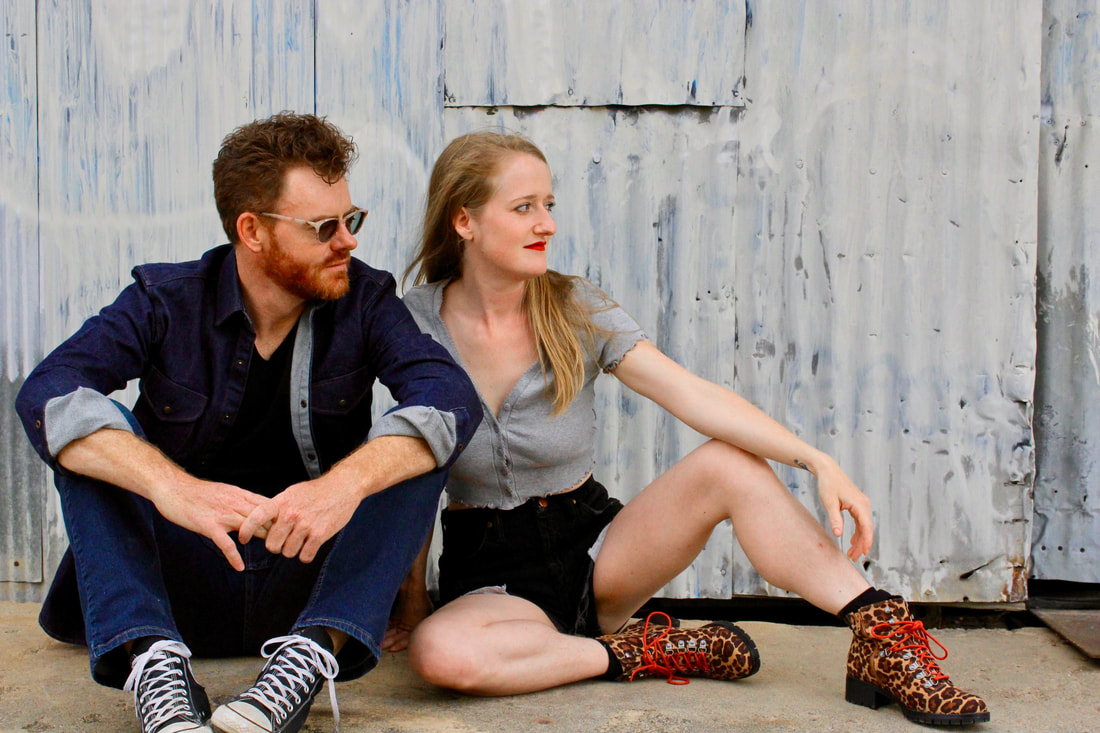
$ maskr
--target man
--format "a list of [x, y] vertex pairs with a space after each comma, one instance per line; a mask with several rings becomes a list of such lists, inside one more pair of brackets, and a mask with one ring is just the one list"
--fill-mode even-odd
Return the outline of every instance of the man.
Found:
[[[314, 697], [326, 680], [338, 721], [333, 681], [357, 678], [376, 665], [392, 601], [433, 521], [444, 475], [482, 418], [479, 401], [466, 375], [437, 343], [421, 332], [396, 296], [393, 278], [350, 257], [367, 212], [352, 205], [346, 175], [356, 156], [355, 144], [322, 118], [284, 113], [240, 127], [226, 138], [213, 167], [217, 207], [230, 243], [210, 250], [197, 262], [137, 266], [134, 284], [46, 358], [28, 377], [16, 401], [33, 446], [54, 469], [70, 545], [41, 612], [40, 624], [55, 639], [88, 645], [94, 680], [133, 691], [143, 733], [202, 731], [292, 732], [301, 729]], [[262, 652], [269, 659], [253, 686], [213, 712], [187, 661], [192, 653], [218, 657]], [[398, 405], [371, 426], [371, 387], [376, 378], [389, 388]], [[131, 412], [104, 396], [138, 377], [141, 396]]]

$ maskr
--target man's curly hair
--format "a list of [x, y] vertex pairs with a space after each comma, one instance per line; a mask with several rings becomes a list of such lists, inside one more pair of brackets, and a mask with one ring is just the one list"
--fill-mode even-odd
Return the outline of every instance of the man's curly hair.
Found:
[[286, 172], [294, 167], [307, 166], [328, 183], [334, 183], [345, 176], [358, 155], [355, 143], [323, 117], [284, 111], [263, 120], [257, 120], [238, 127], [224, 139], [218, 155], [213, 164], [214, 194], [219, 215], [230, 242], [237, 242], [236, 222], [242, 212], [271, 212], [280, 197]]

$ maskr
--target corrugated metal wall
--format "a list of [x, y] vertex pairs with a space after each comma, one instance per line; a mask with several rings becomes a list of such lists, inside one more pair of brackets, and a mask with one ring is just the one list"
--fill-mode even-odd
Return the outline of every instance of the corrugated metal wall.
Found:
[[[1029, 551], [1034, 454], [1029, 430], [1036, 359], [1034, 317], [1042, 3], [813, 3], [635, 2], [627, 13], [612, 4], [452, 0], [295, 3], [224, 0], [208, 8], [106, 0], [73, 4], [20, 0], [0, 14], [10, 45], [1, 118], [0, 158], [18, 173], [0, 181], [0, 216], [5, 314], [2, 395], [8, 404], [33, 362], [116, 294], [137, 261], [190, 258], [221, 240], [208, 172], [222, 135], [241, 122], [287, 108], [325, 113], [358, 139], [363, 154], [351, 180], [353, 197], [372, 210], [356, 254], [375, 265], [400, 272], [412, 249], [429, 166], [448, 138], [472, 128], [503, 125], [530, 134], [551, 159], [559, 205], [553, 267], [587, 275], [625, 304], [671, 355], [707, 377], [736, 388], [812, 442], [835, 454], [874, 501], [879, 536], [867, 571], [875, 582], [919, 600], [1019, 600]], [[701, 439], [604, 379], [599, 476], [627, 498]], [[0, 463], [24, 467], [10, 485], [35, 506], [4, 510], [3, 559], [38, 553], [47, 579], [63, 544], [52, 489], [6, 410]], [[728, 527], [721, 527], [694, 566], [664, 592], [694, 598], [770, 592], [741, 557]], [[781, 476], [807, 504], [816, 508], [814, 488], [803, 473], [782, 469]], [[40, 597], [43, 587], [4, 582], [3, 597]]]
[[1100, 305], [1100, 138], [1092, 134], [1100, 104], [1100, 2], [1067, 0], [1045, 2], [1043, 23], [1042, 128], [1040, 152], [1038, 299], [1040, 357], [1036, 393], [1036, 439], [1038, 462], [1035, 488], [1034, 577], [1100, 583]]

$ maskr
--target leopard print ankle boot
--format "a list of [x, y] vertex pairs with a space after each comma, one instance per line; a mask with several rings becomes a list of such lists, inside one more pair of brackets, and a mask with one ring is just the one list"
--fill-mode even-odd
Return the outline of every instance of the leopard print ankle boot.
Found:
[[[936, 662], [946, 658], [947, 650], [925, 631], [923, 622], [911, 618], [906, 602], [900, 597], [863, 606], [843, 618], [854, 632], [847, 663], [846, 701], [876, 709], [892, 701], [898, 703], [907, 718], [919, 724], [964, 725], [989, 721], [990, 716], [984, 700], [954, 686]], [[935, 655], [929, 646], [930, 641], [942, 650], [942, 656]]]
[[651, 677], [662, 677], [672, 684], [687, 684], [687, 677], [703, 677], [722, 680], [735, 680], [750, 676], [758, 670], [760, 665], [758, 650], [745, 631], [730, 622], [717, 621], [698, 628], [683, 629], [672, 626], [673, 621], [665, 613], [653, 612], [645, 621], [631, 624], [618, 633], [597, 638], [609, 648], [621, 665], [622, 672], [616, 679], [623, 681]]

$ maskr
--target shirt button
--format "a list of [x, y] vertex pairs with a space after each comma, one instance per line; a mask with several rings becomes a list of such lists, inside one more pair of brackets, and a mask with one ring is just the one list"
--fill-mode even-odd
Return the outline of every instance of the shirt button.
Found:
[[[339, 407], [345, 407], [347, 404], [347, 400], [345, 399], [340, 399], [338, 403]], [[303, 406], [305, 406], [304, 404], [303, 402]]]
[[231, 419], [231, 415], [227, 413], [223, 415], [223, 420], [228, 423]]
[[316, 461], [317, 456], [313, 453], [308, 453], [307, 456], [308, 460], [312, 462]]
[[162, 409], [163, 414], [168, 415], [172, 414], [172, 407], [169, 405], [165, 405]]
[[306, 408], [307, 406], [307, 401], [305, 400], [301, 400], [300, 405], [302, 408]]
[[41, 420], [37, 420], [36, 419], [35, 424], [36, 429], [40, 429], [42, 425]]
[[243, 359], [237, 359], [236, 364], [239, 367], [243, 367], [245, 363]]

